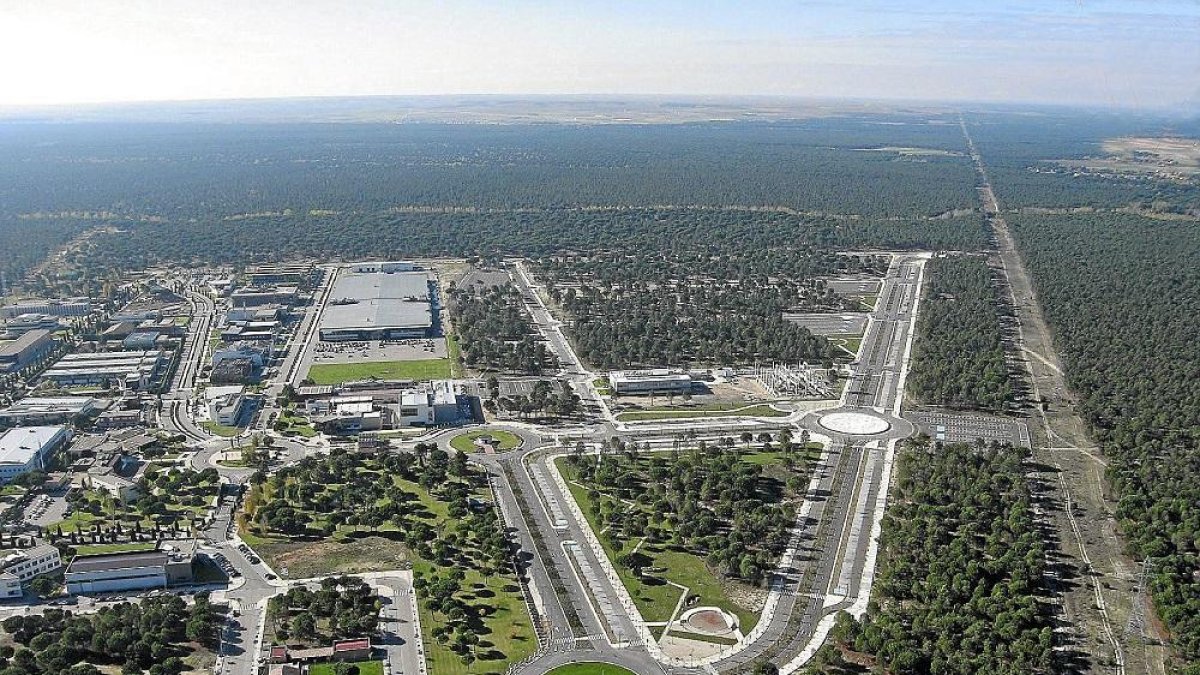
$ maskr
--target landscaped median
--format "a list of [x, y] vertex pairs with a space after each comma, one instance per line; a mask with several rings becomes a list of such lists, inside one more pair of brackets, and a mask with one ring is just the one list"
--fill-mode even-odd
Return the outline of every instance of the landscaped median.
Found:
[[616, 415], [616, 420], [629, 422], [703, 418], [712, 417], [785, 417], [792, 413], [774, 407], [768, 404], [731, 405], [727, 404], [712, 404], [690, 407], [659, 407], [621, 412]]
[[[598, 465], [575, 454], [557, 457], [555, 464], [573, 498], [643, 619], [650, 625], [656, 639], [664, 636], [711, 643], [715, 649], [731, 645], [755, 627], [767, 591], [761, 586], [786, 545], [813, 460], [812, 448], [789, 443], [759, 452], [745, 452], [741, 447], [713, 447], [676, 452], [649, 453], [629, 447], [602, 455]], [[736, 623], [736, 628], [702, 635], [697, 631], [667, 627], [666, 622], [679, 621], [681, 612], [705, 608]]]
[[623, 667], [612, 664], [600, 662], [585, 662], [581, 663], [576, 663], [560, 666], [550, 671], [547, 675], [639, 675], [632, 671]]

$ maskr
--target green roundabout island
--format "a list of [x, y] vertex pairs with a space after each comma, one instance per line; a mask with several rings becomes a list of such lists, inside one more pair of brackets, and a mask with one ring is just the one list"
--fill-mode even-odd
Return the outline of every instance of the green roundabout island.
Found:
[[623, 667], [612, 664], [600, 662], [580, 662], [557, 667], [550, 671], [547, 675], [637, 675], [637, 674]]
[[495, 451], [505, 451], [518, 448], [522, 442], [518, 436], [510, 432], [497, 429], [482, 428], [457, 435], [451, 439], [450, 444], [452, 448], [466, 453], [487, 451], [485, 446], [489, 444], [486, 439], [490, 439], [490, 446]]

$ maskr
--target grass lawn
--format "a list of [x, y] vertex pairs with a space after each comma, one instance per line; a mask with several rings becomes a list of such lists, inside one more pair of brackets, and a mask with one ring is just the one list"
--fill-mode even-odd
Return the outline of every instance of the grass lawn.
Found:
[[201, 427], [213, 435], [224, 437], [236, 437], [242, 432], [241, 428], [222, 425], [211, 421], [205, 421], [200, 423]]
[[613, 392], [611, 383], [607, 377], [600, 377], [593, 380], [592, 384], [599, 395], [611, 395]]
[[451, 439], [450, 444], [452, 448], [468, 453], [478, 451], [473, 440], [483, 436], [490, 436], [496, 443], [496, 447], [500, 450], [509, 450], [518, 447], [521, 443], [521, 439], [516, 435], [506, 431], [500, 430], [479, 429], [458, 435]]
[[624, 412], [617, 414], [617, 419], [624, 421], [645, 421], [675, 419], [686, 419], [704, 417], [785, 417], [791, 413], [782, 411], [765, 404], [755, 404], [734, 408], [707, 407], [687, 408], [666, 408]]
[[[358, 668], [358, 675], [383, 675], [384, 669], [384, 665], [382, 661], [360, 661], [350, 663]], [[310, 675], [334, 675], [334, 663], [314, 663], [308, 671]]]
[[612, 664], [597, 662], [581, 662], [560, 666], [549, 671], [547, 675], [639, 675], [625, 668]]
[[447, 357], [450, 362], [451, 373], [451, 377], [459, 378], [464, 375], [464, 369], [461, 360], [461, 349], [455, 334], [447, 334], [445, 338], [447, 352]]
[[[691, 594], [700, 596], [697, 606], [716, 606], [738, 616], [741, 632], [748, 633], [758, 621], [758, 614], [734, 603], [726, 591], [734, 582], [721, 579], [708, 570], [702, 558], [686, 552], [671, 549], [664, 545], [643, 546], [638, 550], [653, 559], [651, 566], [664, 568], [665, 572], [640, 578], [622, 565], [612, 564], [646, 622], [669, 621], [682, 594], [682, 589], [662, 581], [666, 580], [687, 587]], [[593, 531], [598, 532], [596, 514], [585, 489], [573, 481], [574, 474], [563, 457], [556, 460], [558, 469], [568, 481], [568, 487]], [[622, 553], [630, 552], [638, 542], [631, 540], [617, 551], [605, 537], [598, 537], [611, 563]]]
[[862, 341], [864, 336], [860, 335], [831, 335], [826, 337], [836, 345], [840, 346], [853, 356], [857, 356], [861, 348]]
[[340, 364], [319, 364], [311, 366], [307, 376], [318, 385], [332, 385], [350, 381], [357, 381], [373, 379], [386, 380], [426, 380], [450, 378], [452, 373], [451, 359], [447, 358], [401, 361], [388, 361]]
[[77, 554], [82, 556], [91, 555], [100, 555], [120, 553], [140, 551], [150, 551], [155, 550], [156, 546], [153, 542], [138, 542], [136, 543], [102, 544], [92, 545], [80, 545], [75, 547]]

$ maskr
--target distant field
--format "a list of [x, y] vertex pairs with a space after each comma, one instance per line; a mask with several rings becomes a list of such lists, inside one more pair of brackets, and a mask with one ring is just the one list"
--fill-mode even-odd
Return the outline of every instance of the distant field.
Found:
[[409, 379], [414, 380], [425, 380], [447, 378], [451, 376], [451, 359], [446, 358], [404, 361], [389, 361], [341, 364], [319, 364], [311, 366], [307, 377], [319, 385], [331, 385], [345, 382], [374, 379], [387, 380]]

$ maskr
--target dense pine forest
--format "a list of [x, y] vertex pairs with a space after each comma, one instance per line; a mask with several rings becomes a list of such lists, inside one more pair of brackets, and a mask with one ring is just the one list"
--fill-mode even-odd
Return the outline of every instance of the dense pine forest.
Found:
[[[1005, 446], [984, 447], [961, 444], [926, 446], [913, 444], [901, 453], [892, 503], [885, 518], [874, 598], [861, 625], [842, 614], [834, 632], [834, 641], [845, 651], [867, 656], [881, 671], [901, 675], [1021, 675], [1056, 672], [1050, 611], [1038, 600], [1048, 593], [1042, 582], [1046, 553], [1037, 528], [1021, 450]], [[829, 647], [812, 668], [812, 672], [837, 673], [843, 658]]]
[[557, 365], [557, 361], [542, 342], [524, 307], [521, 293], [510, 283], [482, 287], [475, 285], [451, 288], [448, 295], [450, 314], [461, 345], [463, 362], [469, 367], [479, 370], [538, 375]]
[[1111, 462], [1107, 473], [1119, 501], [1117, 514], [1124, 534], [1135, 555], [1152, 563], [1152, 588], [1159, 614], [1171, 630], [1173, 643], [1187, 660], [1200, 661], [1200, 388], [1200, 343], [1196, 339], [1200, 309], [1200, 231], [1196, 223], [1111, 215], [1090, 214], [1067, 216], [1022, 216], [1009, 219], [1052, 327], [1071, 387], [1078, 393], [1080, 409]]
[[941, 257], [929, 261], [926, 270], [926, 283], [918, 317], [917, 336], [908, 384], [914, 397], [924, 403], [960, 408], [1002, 411], [1013, 401], [1013, 389], [1007, 364], [996, 287], [991, 269], [983, 258]]
[[678, 366], [763, 363], [831, 362], [839, 352], [835, 346], [783, 317], [788, 311], [839, 311], [853, 308], [858, 304], [834, 293], [817, 281], [816, 274], [880, 269], [886, 264], [874, 256], [861, 257], [791, 253], [774, 255], [729, 255], [718, 258], [696, 253], [672, 255], [607, 254], [550, 258], [540, 262], [539, 274], [568, 319], [570, 335], [581, 357], [596, 367], [607, 369], [634, 366]]

